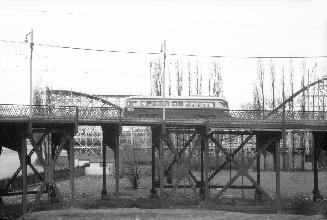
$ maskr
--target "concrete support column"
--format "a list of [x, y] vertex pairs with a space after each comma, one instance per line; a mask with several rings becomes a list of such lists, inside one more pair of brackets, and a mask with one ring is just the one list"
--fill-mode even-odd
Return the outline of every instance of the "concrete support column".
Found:
[[[256, 161], [257, 180], [257, 183], [260, 187], [261, 175], [260, 177], [261, 167], [261, 163], [260, 159], [261, 155], [259, 155]], [[257, 133], [256, 136], [256, 150], [257, 152], [260, 148], [260, 147], [263, 143], [261, 134]], [[255, 199], [260, 200], [262, 199], [262, 195], [260, 191], [257, 188], [255, 191]]]
[[75, 165], [74, 167], [74, 138], [73, 134], [74, 133], [70, 134], [69, 140], [70, 144], [69, 149], [70, 154], [69, 152], [70, 161], [69, 159], [70, 171], [70, 182], [71, 198], [71, 206], [73, 207], [75, 203], [75, 197], [74, 195], [75, 191], [74, 182], [74, 178], [75, 174], [74, 169]]
[[[164, 149], [164, 145], [160, 143], [159, 144], [159, 176], [160, 194], [160, 198], [162, 199], [164, 195], [164, 165], [163, 161]], [[165, 124], [162, 124], [161, 131], [161, 136], [164, 137], [166, 135], [168, 135], [166, 131], [166, 127]]]
[[207, 201], [208, 203], [210, 194], [209, 191], [209, 142], [208, 137], [209, 133], [209, 129], [206, 125], [202, 134], [202, 139], [201, 143], [203, 143], [204, 155], [204, 188], [205, 194], [204, 199], [206, 203]]
[[119, 180], [120, 168], [119, 163], [120, 165], [119, 159], [120, 155], [119, 146], [119, 134], [118, 131], [115, 137], [115, 149], [114, 153], [115, 167], [115, 194], [117, 198], [119, 195]]
[[321, 195], [319, 191], [319, 187], [318, 172], [318, 163], [320, 148], [321, 143], [323, 139], [322, 136], [323, 135], [322, 132], [313, 132], [313, 164], [314, 180], [313, 199], [314, 202], [321, 202], [323, 201], [323, 197]]
[[23, 214], [27, 213], [27, 161], [26, 157], [27, 153], [27, 148], [26, 139], [27, 138], [23, 137], [21, 139], [21, 154], [22, 161], [21, 159], [22, 171], [22, 210]]
[[[114, 151], [115, 167], [115, 194], [118, 198], [119, 192], [119, 156], [120, 158], [119, 151], [119, 137], [121, 130], [121, 126], [118, 124], [108, 124], [106, 125], [102, 125], [103, 137], [103, 146], [108, 146]], [[105, 175], [106, 157], [106, 151], [104, 147], [103, 158], [103, 175]], [[104, 186], [103, 191], [103, 193], [106, 193], [106, 189]], [[105, 185], [105, 180], [105, 176], [103, 176], [103, 181]]]
[[152, 159], [151, 164], [152, 182], [152, 187], [150, 192], [151, 198], [158, 198], [158, 194], [156, 188], [156, 171], [155, 173], [156, 167], [156, 160], [155, 153], [156, 149], [159, 149], [160, 145], [160, 127], [153, 126], [151, 127], [152, 137]]
[[107, 195], [106, 182], [106, 153], [107, 155], [106, 150], [107, 147], [103, 144], [102, 149], [103, 147], [102, 152], [102, 161], [103, 167], [102, 165], [103, 169], [103, 185], [101, 193], [101, 198], [105, 198], [103, 197]]
[[206, 199], [205, 198], [204, 180], [204, 152], [205, 142], [205, 138], [203, 138], [205, 132], [201, 131], [201, 136], [200, 153], [200, 184], [199, 194], [202, 200]]

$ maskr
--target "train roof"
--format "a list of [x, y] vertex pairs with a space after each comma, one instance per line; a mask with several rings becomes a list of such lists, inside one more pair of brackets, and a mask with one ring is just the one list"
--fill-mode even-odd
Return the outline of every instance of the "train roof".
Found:
[[[223, 97], [205, 96], [168, 96], [164, 98], [166, 99], [167, 100], [221, 100], [227, 102], [226, 99], [222, 98]], [[126, 98], [126, 100], [131, 99], [139, 99], [158, 100], [162, 100], [163, 98], [162, 96], [130, 96]]]

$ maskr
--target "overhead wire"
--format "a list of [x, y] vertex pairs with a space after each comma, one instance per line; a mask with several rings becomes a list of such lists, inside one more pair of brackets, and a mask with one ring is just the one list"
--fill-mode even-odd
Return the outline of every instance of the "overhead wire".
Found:
[[[221, 58], [229, 58], [250, 59], [308, 59], [327, 58], [327, 55], [307, 56], [238, 56], [216, 55], [204, 55], [194, 54], [172, 53], [168, 53], [165, 55], [169, 56], [200, 57]], [[103, 49], [89, 48], [79, 47], [65, 46], [61, 45], [57, 45], [38, 43], [34, 43], [35, 46], [37, 46], [55, 48], [64, 49], [79, 50], [86, 51], [99, 52], [116, 53], [135, 54], [154, 55], [158, 55], [163, 54], [160, 52], [156, 52], [134, 51], [113, 50]], [[23, 44], [27, 44], [24, 42], [8, 40], [4, 40], [0, 39], [0, 42], [8, 43]]]

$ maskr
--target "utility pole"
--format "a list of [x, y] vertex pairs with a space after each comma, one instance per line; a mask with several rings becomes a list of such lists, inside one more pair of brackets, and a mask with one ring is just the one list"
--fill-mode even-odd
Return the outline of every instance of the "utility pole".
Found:
[[25, 39], [25, 43], [28, 43], [27, 36], [30, 35], [30, 104], [29, 125], [29, 133], [32, 134], [32, 118], [33, 114], [32, 112], [33, 96], [32, 74], [32, 69], [33, 51], [34, 44], [33, 35], [33, 29], [31, 29], [31, 30], [27, 35], [26, 33]]

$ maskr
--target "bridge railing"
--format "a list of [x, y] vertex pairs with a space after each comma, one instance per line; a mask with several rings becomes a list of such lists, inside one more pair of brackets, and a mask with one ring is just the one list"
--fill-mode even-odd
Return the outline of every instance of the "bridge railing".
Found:
[[[120, 111], [111, 107], [87, 107], [65, 106], [56, 106], [34, 105], [32, 108], [32, 115], [33, 119], [44, 119], [55, 120], [63, 119], [72, 120], [77, 118], [83, 120], [113, 120], [120, 119], [121, 115]], [[188, 110], [186, 111], [182, 110], [178, 110], [178, 112], [174, 112], [174, 114], [166, 114], [166, 120], [195, 120], [240, 121], [251, 121], [256, 120], [275, 121], [279, 121], [283, 120], [283, 115], [282, 111], [274, 112], [268, 110], [264, 111], [258, 110], [225, 110], [213, 113], [207, 114], [205, 110], [198, 111], [192, 116], [192, 111]], [[28, 119], [30, 115], [30, 106], [28, 105], [0, 104], [0, 119]], [[285, 111], [285, 121], [296, 121], [300, 120], [315, 121], [327, 120], [327, 114], [322, 111]], [[161, 120], [162, 116], [156, 112], [156, 114], [139, 114], [127, 117], [125, 119], [138, 119], [157, 120]]]
[[[59, 119], [76, 119], [77, 116], [80, 119], [120, 119], [120, 112], [112, 107], [87, 107], [65, 106], [54, 106], [36, 105], [32, 105], [32, 119], [53, 119], [51, 120]], [[0, 106], [0, 118], [18, 118], [16, 119], [29, 118], [30, 116], [30, 105], [2, 104]]]
[[120, 117], [120, 111], [117, 110], [111, 107], [78, 107], [78, 118], [83, 119], [100, 119], [98, 120], [104, 119], [102, 120], [109, 119], [119, 119]]
[[[282, 111], [274, 112], [267, 110], [264, 111], [260, 110], [229, 110], [228, 112], [231, 117], [230, 118], [224, 117], [226, 118], [219, 118], [222, 120], [226, 119], [227, 120], [258, 120], [275, 121], [279, 121], [283, 120], [283, 115]], [[322, 111], [285, 111], [285, 120], [290, 121], [306, 120], [309, 121], [315, 120], [316, 121], [323, 120], [327, 120], [327, 113], [326, 113]]]

